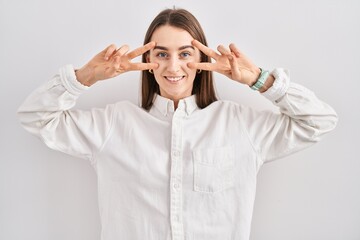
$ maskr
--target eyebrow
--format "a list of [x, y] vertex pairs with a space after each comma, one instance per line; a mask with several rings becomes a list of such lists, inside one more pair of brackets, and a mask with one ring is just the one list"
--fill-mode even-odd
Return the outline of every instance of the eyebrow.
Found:
[[[196, 49], [191, 45], [183, 45], [185, 46], [181, 46], [178, 50], [183, 50], [187, 48], [190, 48], [194, 50]], [[155, 45], [154, 50], [157, 49], [164, 50], [168, 50], [168, 48], [161, 46], [156, 46]]]

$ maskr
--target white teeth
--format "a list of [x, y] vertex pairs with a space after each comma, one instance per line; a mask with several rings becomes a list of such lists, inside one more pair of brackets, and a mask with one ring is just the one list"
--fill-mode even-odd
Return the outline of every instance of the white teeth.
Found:
[[175, 77], [171, 77], [167, 76], [166, 79], [170, 81], [175, 82], [180, 80], [184, 77], [183, 76]]

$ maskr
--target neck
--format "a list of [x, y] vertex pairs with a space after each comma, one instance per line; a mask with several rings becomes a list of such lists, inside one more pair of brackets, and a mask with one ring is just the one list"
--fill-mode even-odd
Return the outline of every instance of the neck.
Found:
[[178, 106], [179, 100], [173, 100], [174, 104], [174, 110], [176, 110]]

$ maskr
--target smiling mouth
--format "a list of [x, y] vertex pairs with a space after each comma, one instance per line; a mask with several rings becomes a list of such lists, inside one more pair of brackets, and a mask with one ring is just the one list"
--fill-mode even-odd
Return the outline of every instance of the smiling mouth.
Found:
[[177, 77], [173, 76], [165, 76], [166, 79], [171, 82], [177, 82], [183, 79], [185, 76], [175, 76]]

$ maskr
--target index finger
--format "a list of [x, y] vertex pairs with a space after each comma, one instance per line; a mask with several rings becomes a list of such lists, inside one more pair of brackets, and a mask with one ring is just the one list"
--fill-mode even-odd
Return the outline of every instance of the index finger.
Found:
[[128, 59], [132, 59], [143, 54], [156, 46], [155, 42], [150, 42], [146, 44], [128, 53], [127, 56], [130, 58]]
[[213, 50], [204, 45], [198, 41], [197, 40], [193, 40], [192, 42], [193, 46], [195, 46], [197, 48], [206, 55], [216, 60], [221, 56]]
[[204, 62], [198, 63], [194, 62], [190, 62], [187, 64], [189, 68], [194, 69], [198, 69], [208, 71], [216, 71], [217, 69], [217, 64], [215, 63]]
[[137, 70], [143, 70], [154, 69], [158, 68], [158, 63], [130, 63], [130, 70], [134, 71]]

